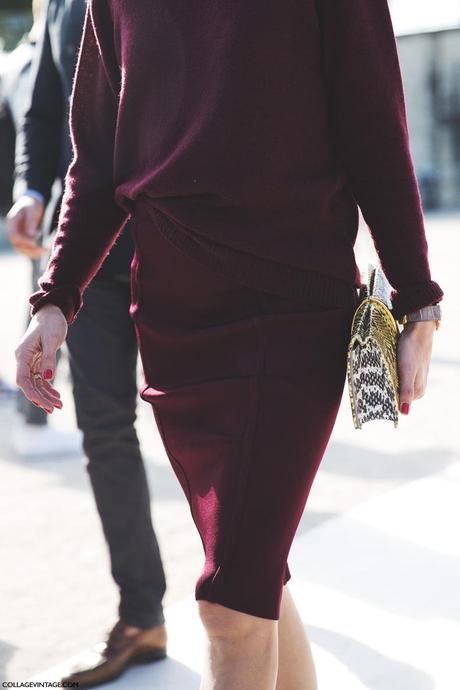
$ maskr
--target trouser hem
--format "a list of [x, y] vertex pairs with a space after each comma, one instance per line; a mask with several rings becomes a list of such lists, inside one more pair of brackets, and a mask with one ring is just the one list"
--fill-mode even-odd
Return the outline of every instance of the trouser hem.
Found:
[[165, 621], [164, 613], [162, 609], [150, 615], [145, 616], [145, 613], [139, 614], [132, 612], [124, 611], [120, 606], [119, 611], [119, 616], [126, 624], [141, 628], [149, 628], [164, 625]]

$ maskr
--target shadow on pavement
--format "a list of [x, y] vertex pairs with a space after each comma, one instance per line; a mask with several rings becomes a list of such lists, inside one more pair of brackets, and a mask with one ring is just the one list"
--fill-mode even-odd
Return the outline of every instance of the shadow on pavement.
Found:
[[17, 649], [15, 646], [3, 640], [0, 640], [0, 681], [4, 681], [6, 670], [11, 659], [14, 655]]
[[331, 654], [337, 659], [361, 682], [364, 687], [374, 690], [405, 690], [410, 688], [420, 690], [434, 690], [435, 686], [434, 680], [424, 672], [408, 664], [384, 655], [374, 649], [351, 637], [323, 628], [315, 626], [304, 626], [311, 641]]
[[357, 445], [331, 442], [327, 452], [327, 456], [321, 466], [321, 471], [347, 477], [358, 477], [363, 480], [386, 480], [398, 482], [411, 481], [441, 472], [456, 460], [456, 455], [450, 448], [430, 447], [418, 448], [412, 452], [385, 453], [360, 447]]
[[[346, 515], [341, 517], [340, 526], [334, 525], [334, 553], [329, 563], [325, 565], [325, 560], [309, 559], [307, 553], [298, 555], [292, 571], [295, 576], [300, 568], [303, 577], [308, 581], [349, 599], [368, 603], [372, 606], [398, 616], [418, 621], [423, 624], [432, 620], [451, 620], [455, 622], [460, 619], [460, 598], [447, 595], [457, 591], [460, 578], [460, 561], [456, 555], [441, 552], [397, 536], [394, 532], [388, 533]], [[325, 542], [329, 538], [327, 525], [321, 532], [321, 541]], [[310, 540], [309, 547], [319, 548], [319, 544]], [[420, 689], [415, 684], [404, 687]], [[310, 536], [315, 540], [314, 531]]]

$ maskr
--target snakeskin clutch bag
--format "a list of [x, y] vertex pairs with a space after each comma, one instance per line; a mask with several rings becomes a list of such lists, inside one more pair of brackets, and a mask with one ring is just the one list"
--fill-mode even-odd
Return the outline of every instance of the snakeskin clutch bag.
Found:
[[397, 366], [397, 343], [400, 331], [391, 310], [392, 305], [390, 297], [391, 287], [381, 267], [369, 263], [366, 279], [363, 283], [359, 295], [360, 301], [354, 313], [347, 355], [347, 379], [353, 419], [355, 428], [361, 428], [364, 423], [371, 420], [382, 419], [393, 421], [396, 428], [398, 424], [399, 396], [399, 384]]

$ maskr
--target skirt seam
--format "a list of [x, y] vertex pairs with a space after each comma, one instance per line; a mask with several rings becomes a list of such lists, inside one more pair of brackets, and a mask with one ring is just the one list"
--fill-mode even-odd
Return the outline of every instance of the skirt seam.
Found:
[[202, 543], [204, 553], [206, 554], [205, 544], [194, 513], [193, 506], [193, 500], [191, 486], [189, 479], [182, 464], [175, 456], [170, 449], [169, 443], [167, 442], [166, 437], [161, 419], [161, 415], [155, 405], [151, 402], [157, 424], [163, 443], [165, 450], [169, 457], [172, 464], [178, 468], [184, 479], [187, 489], [189, 509], [191, 516], [196, 527]]

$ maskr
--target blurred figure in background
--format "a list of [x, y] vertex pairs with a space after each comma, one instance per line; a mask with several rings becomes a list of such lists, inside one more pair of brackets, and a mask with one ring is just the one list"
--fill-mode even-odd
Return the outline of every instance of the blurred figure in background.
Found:
[[[103, 644], [69, 678], [89, 687], [118, 676], [129, 663], [160, 660], [166, 653], [166, 634], [162, 604], [166, 584], [158, 543], [152, 526], [149, 490], [135, 426], [137, 393], [136, 367], [138, 351], [134, 327], [130, 317], [130, 266], [135, 248], [128, 227], [100, 269], [85, 302], [85, 307], [69, 332], [67, 343], [78, 425], [83, 433], [83, 446], [88, 459], [87, 468], [110, 554], [112, 575], [120, 590], [119, 619]], [[18, 135], [14, 192], [15, 202], [8, 214], [8, 232], [13, 246], [29, 256], [40, 256], [44, 250], [39, 245], [40, 223], [47, 238], [54, 229], [59, 207], [53, 200], [57, 179], [62, 194], [62, 184], [72, 154], [68, 118], [72, 84], [86, 7], [85, 0], [49, 0], [41, 39], [35, 59], [31, 100]], [[54, 210], [43, 224], [45, 208], [51, 202]]]
[[[23, 119], [30, 103], [31, 91], [35, 78], [34, 55], [40, 37], [44, 6], [43, 0], [36, 0], [32, 3], [33, 19], [33, 26], [16, 47], [7, 57], [2, 70], [1, 85], [2, 99], [10, 121], [12, 141], [9, 147], [10, 152], [18, 151], [21, 145]], [[46, 220], [44, 217], [45, 206], [43, 198], [36, 199], [30, 189], [25, 196], [15, 184], [12, 191], [14, 198], [21, 197], [7, 223], [8, 235], [14, 248], [31, 259], [31, 275], [33, 289], [37, 284], [38, 278], [43, 269], [42, 258], [46, 261], [47, 255], [46, 249], [42, 246], [43, 228], [50, 225], [54, 205], [49, 203]], [[23, 395], [18, 400], [18, 408], [23, 420], [12, 432], [11, 441], [13, 448], [17, 454], [25, 457], [42, 456], [57, 453], [77, 452], [82, 447], [79, 434], [61, 431], [48, 425], [46, 413], [29, 402]], [[5, 174], [10, 165], [8, 151], [6, 151]], [[26, 317], [28, 322], [31, 315], [27, 312]]]
[[[13, 182], [16, 132], [19, 128], [21, 120], [27, 107], [30, 95], [31, 67], [34, 50], [40, 31], [40, 16], [43, 4], [43, 0], [35, 0], [32, 4], [33, 26], [22, 38], [15, 49], [11, 53], [0, 51], [0, 213], [5, 213], [11, 204]], [[20, 410], [24, 412], [26, 419], [31, 425], [32, 436], [35, 429], [41, 432], [47, 428], [47, 415], [29, 403], [24, 396], [13, 395], [19, 400]], [[0, 375], [0, 399], [12, 398], [14, 391]], [[32, 272], [36, 275], [32, 283], [35, 288], [38, 275], [36, 266], [39, 262], [32, 258]], [[20, 438], [16, 436], [16, 451], [26, 450]], [[40, 250], [37, 244], [31, 255], [40, 256]], [[34, 450], [40, 447], [40, 441], [47, 434], [39, 433], [41, 439], [34, 446]], [[58, 438], [54, 436], [55, 446], [59, 446]], [[27, 320], [29, 315], [27, 310]]]

